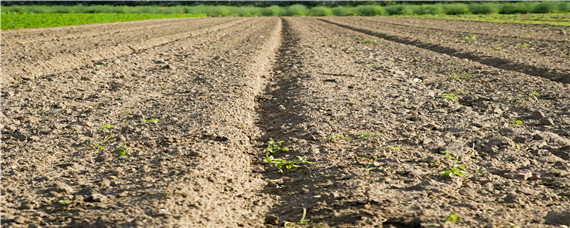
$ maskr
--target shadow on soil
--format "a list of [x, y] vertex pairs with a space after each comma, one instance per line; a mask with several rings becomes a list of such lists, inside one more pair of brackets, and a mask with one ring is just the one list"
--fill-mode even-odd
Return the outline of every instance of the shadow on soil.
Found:
[[552, 69], [541, 68], [534, 66], [518, 63], [499, 58], [486, 56], [480, 56], [475, 53], [469, 53], [436, 44], [426, 43], [419, 41], [372, 31], [364, 29], [357, 28], [347, 25], [334, 22], [324, 19], [318, 19], [318, 20], [341, 27], [384, 39], [395, 42], [414, 46], [439, 53], [450, 55], [459, 58], [465, 58], [489, 66], [505, 70], [514, 71], [537, 77], [541, 77], [550, 80], [568, 84], [570, 83], [570, 79], [566, 73], [562, 72], [553, 72]]
[[[338, 184], [351, 174], [345, 173], [345, 167], [333, 166], [321, 170], [308, 166], [302, 166], [290, 172], [284, 168], [284, 173], [278, 172], [276, 168], [267, 164], [264, 159], [258, 159], [256, 165], [265, 169], [261, 173], [269, 183], [265, 186], [264, 193], [281, 197], [266, 215], [265, 223], [266, 227], [282, 227], [286, 224], [298, 224], [303, 217], [303, 210], [306, 209], [306, 218], [309, 222], [304, 225], [312, 225], [323, 224], [327, 226], [357, 226], [361, 220], [373, 217], [384, 217], [380, 214], [362, 214], [358, 212], [367, 206], [383, 207], [376, 202], [346, 198], [340, 200], [333, 196], [345, 190], [342, 185], [324, 189], [319, 186], [324, 179]], [[314, 145], [322, 144], [321, 139], [314, 137], [306, 127], [311, 118], [302, 113], [304, 104], [300, 102], [301, 98], [295, 91], [302, 89], [302, 81], [306, 76], [303, 72], [298, 49], [299, 38], [291, 28], [291, 23], [282, 17], [283, 26], [281, 46], [278, 51], [272, 71], [274, 75], [271, 76], [263, 94], [257, 97], [259, 118], [256, 124], [264, 133], [258, 140], [261, 146], [258, 151], [263, 151], [269, 140], [286, 141], [287, 147], [292, 146], [291, 152], [280, 154], [273, 154], [277, 157], [285, 157], [289, 160], [294, 160], [296, 156], [305, 156], [312, 152], [305, 151], [301, 141]], [[386, 222], [377, 224], [385, 227], [418, 227], [415, 221], [397, 218], [389, 218]]]

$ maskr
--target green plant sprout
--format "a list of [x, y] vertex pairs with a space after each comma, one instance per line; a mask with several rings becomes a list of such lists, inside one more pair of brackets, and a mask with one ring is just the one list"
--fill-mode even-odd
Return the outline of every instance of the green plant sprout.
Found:
[[392, 150], [400, 150], [400, 148], [398, 147], [393, 146], [389, 145], [388, 144], [387, 149]]
[[431, 160], [430, 163], [429, 167], [430, 165], [430, 167], [434, 167], [438, 168], [441, 167], [441, 162], [440, 164], [439, 160]]
[[444, 177], [449, 177], [458, 176], [460, 177], [462, 176], [467, 172], [463, 171], [467, 168], [465, 167], [467, 166], [463, 165], [454, 164], [453, 168], [448, 170], [443, 171], [440, 175]]
[[517, 149], [518, 150], [520, 150], [520, 144], [516, 143], [512, 144], [509, 144], [509, 146], [511, 146]]
[[267, 146], [264, 150], [263, 152], [267, 154], [274, 153], [278, 151], [287, 152], [289, 152], [290, 151], [286, 148], [281, 146], [281, 144], [285, 141], [280, 141], [276, 142], [271, 138], [270, 138], [267, 144]]
[[145, 122], [146, 123], [158, 123], [159, 121], [160, 120], [156, 119], [152, 118], [154, 119], [150, 119]]
[[439, 96], [442, 98], [452, 100], [456, 100], [458, 99], [454, 96], [457, 94], [454, 93], [450, 93], [452, 94], [443, 94]]
[[60, 201], [56, 201], [61, 205], [67, 205], [70, 203], [65, 200], [58, 200]]
[[102, 139], [103, 141], [104, 142], [117, 138], [113, 136], [111, 131], [107, 129], [114, 127], [111, 125], [103, 125], [98, 128], [104, 130], [105, 134], [104, 134]]
[[468, 77], [472, 75], [470, 74], [460, 75], [454, 72], [454, 73], [447, 78], [446, 81], [449, 81], [454, 79], [458, 81], [460, 81], [464, 79], [466, 80], [470, 80], [472, 78]]
[[538, 92], [534, 91], [530, 93], [529, 96], [530, 98], [531, 96], [531, 100], [532, 98], [535, 102], [538, 101], [538, 96], [540, 96], [540, 94]]
[[86, 148], [91, 149], [93, 150], [96, 149], [104, 150], [104, 147], [98, 144], [98, 143], [94, 143]]
[[366, 44], [376, 43], [379, 41], [375, 38], [369, 38], [371, 39], [366, 39], [362, 42]]
[[165, 90], [169, 87], [166, 85], [165, 85], [160, 87], [164, 90]]
[[379, 164], [381, 163], [377, 162], [377, 156], [372, 156], [372, 158], [361, 158], [361, 160], [363, 160], [366, 164], [366, 166], [371, 167], [377, 167], [381, 165]]
[[301, 219], [296, 223], [290, 222], [286, 222], [282, 225], [286, 228], [294, 228], [301, 227], [298, 225], [302, 225], [308, 222], [309, 220], [306, 219], [306, 208], [303, 208], [303, 213]]
[[325, 141], [333, 143], [336, 143], [339, 139], [348, 140], [353, 139], [350, 137], [345, 137], [341, 135], [332, 134], [332, 135], [325, 138]]
[[518, 45], [523, 48], [526, 48], [528, 45], [528, 43], [519, 43]]
[[120, 157], [123, 157], [128, 156], [127, 152], [130, 151], [132, 151], [132, 149], [123, 144], [119, 144], [119, 146], [117, 148], [118, 153]]
[[458, 158], [454, 156], [448, 151], [440, 151], [440, 153], [444, 154], [444, 157], [450, 159], [454, 160], [458, 160]]
[[382, 134], [369, 133], [366, 133], [362, 132], [363, 133], [358, 133], [357, 136], [359, 136], [363, 138], [367, 138], [379, 136]]
[[266, 154], [266, 162], [270, 164], [274, 164], [277, 169], [281, 172], [283, 172], [283, 167], [284, 167], [289, 170], [290, 170], [295, 167], [300, 167], [296, 164], [303, 163], [311, 164], [312, 163], [301, 158], [303, 157], [297, 156], [297, 160], [292, 160], [288, 161], [280, 158], [276, 158], [272, 155]]
[[454, 222], [458, 220], [457, 212], [450, 212], [452, 213], [448, 213], [450, 214], [446, 217], [445, 222]]
[[497, 46], [492, 49], [496, 50], [502, 50], [502, 47], [501, 46]]
[[472, 35], [470, 36], [465, 36], [460, 39], [464, 40], [472, 41], [476, 40], [476, 35]]
[[517, 119], [519, 117], [513, 117], [510, 121], [509, 125], [515, 127], [517, 127], [521, 125], [522, 124], [524, 123], [522, 121]]

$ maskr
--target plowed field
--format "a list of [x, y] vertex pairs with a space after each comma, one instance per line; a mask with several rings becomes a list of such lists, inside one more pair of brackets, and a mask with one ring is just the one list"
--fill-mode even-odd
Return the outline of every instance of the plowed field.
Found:
[[[43, 227], [64, 226], [87, 227], [273, 227], [292, 226], [363, 227], [551, 227], [570, 226], [570, 54], [567, 27], [556, 26], [381, 17], [267, 18], [216, 18], [170, 19], [2, 32], [2, 199], [2, 225], [6, 227]], [[294, 167], [275, 167], [280, 158]]]

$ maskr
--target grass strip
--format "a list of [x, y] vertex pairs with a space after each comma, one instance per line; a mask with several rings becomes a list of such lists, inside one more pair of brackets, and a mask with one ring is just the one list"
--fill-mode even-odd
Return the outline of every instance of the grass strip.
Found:
[[512, 23], [535, 24], [544, 24], [564, 26], [570, 26], [570, 14], [492, 14], [490, 15], [403, 15], [397, 17], [405, 17], [428, 18], [446, 19], [457, 20], [484, 21], [491, 22]]
[[130, 14], [108, 13], [56, 13], [52, 14], [1, 14], [1, 30], [28, 28], [36, 28], [51, 27], [90, 24], [95, 23], [120, 22], [154, 19], [173, 18], [201, 17], [205, 17], [205, 14]]

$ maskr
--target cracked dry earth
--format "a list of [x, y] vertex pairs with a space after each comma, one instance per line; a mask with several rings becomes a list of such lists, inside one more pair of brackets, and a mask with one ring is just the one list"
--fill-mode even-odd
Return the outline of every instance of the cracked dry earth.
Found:
[[[218, 18], [157, 20], [2, 32], [2, 213], [2, 225], [6, 227], [237, 227], [323, 226], [330, 227], [570, 227], [570, 75], [567, 27], [386, 17], [266, 18]], [[272, 138], [290, 151], [272, 152], [272, 156], [294, 162], [299, 157], [309, 161], [281, 171], [266, 162], [265, 148]], [[461, 39], [476, 34], [476, 39]]]

